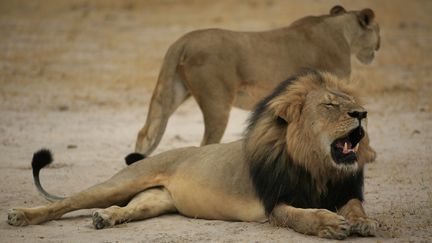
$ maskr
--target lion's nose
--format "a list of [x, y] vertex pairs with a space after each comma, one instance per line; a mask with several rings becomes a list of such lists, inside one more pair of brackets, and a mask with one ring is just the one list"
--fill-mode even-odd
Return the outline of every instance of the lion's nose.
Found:
[[352, 112], [348, 112], [348, 115], [354, 118], [356, 118], [360, 120], [366, 118], [367, 116], [367, 111], [350, 111]]

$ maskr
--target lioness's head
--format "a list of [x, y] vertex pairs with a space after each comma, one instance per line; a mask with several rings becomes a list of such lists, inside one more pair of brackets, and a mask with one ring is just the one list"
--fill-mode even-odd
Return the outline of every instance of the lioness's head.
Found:
[[374, 58], [376, 52], [380, 46], [380, 42], [379, 25], [375, 20], [375, 16], [374, 11], [368, 8], [358, 11], [346, 11], [343, 7], [338, 5], [333, 7], [330, 11], [330, 16], [342, 16], [341, 21], [344, 21], [346, 23], [345, 27], [348, 28], [346, 33], [350, 33], [351, 45], [351, 52], [356, 55], [357, 59], [364, 64], [370, 64]]
[[375, 153], [369, 145], [367, 130], [367, 112], [351, 89], [330, 73], [310, 72], [281, 84], [275, 92], [260, 104], [251, 119], [246, 142], [246, 148], [253, 154], [267, 153], [267, 157], [281, 158], [281, 156], [304, 168], [315, 176], [326, 176], [330, 173], [335, 173], [341, 175], [351, 173], [363, 168], [363, 164], [375, 160]]

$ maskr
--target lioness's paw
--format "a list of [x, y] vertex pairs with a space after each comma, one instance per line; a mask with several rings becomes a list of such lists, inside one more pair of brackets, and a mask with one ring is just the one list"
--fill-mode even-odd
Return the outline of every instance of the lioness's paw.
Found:
[[336, 214], [327, 210], [320, 209], [316, 213], [319, 218], [320, 224], [317, 235], [323, 238], [336, 239], [341, 240], [347, 238], [350, 232], [350, 225], [346, 219], [342, 216]]
[[26, 217], [25, 216], [24, 212], [23, 212], [18, 209], [12, 209], [8, 211], [8, 223], [9, 225], [18, 226], [23, 226], [28, 225], [28, 221]]
[[115, 224], [114, 223], [110, 217], [106, 214], [101, 211], [95, 211], [92, 216], [93, 222], [94, 227], [97, 229], [101, 229], [111, 227]]
[[354, 219], [350, 220], [351, 228], [351, 233], [356, 234], [358, 234], [362, 236], [372, 236], [376, 235], [376, 233], [379, 223], [375, 220], [367, 218], [359, 217]]

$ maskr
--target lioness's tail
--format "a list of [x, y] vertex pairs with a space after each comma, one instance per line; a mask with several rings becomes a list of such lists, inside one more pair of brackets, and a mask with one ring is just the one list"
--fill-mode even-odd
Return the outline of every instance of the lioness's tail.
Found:
[[[184, 77], [179, 70], [182, 68], [182, 64], [181, 64], [185, 54], [185, 46], [184, 42], [181, 38], [169, 48], [165, 56], [155, 89], [152, 96], [145, 124], [138, 134], [135, 149], [135, 155], [140, 154], [140, 159], [147, 157], [156, 149], [164, 133], [169, 118], [176, 109], [191, 95], [184, 82]], [[128, 165], [135, 162], [135, 158], [130, 157], [125, 159]]]
[[42, 149], [34, 153], [31, 164], [32, 165], [33, 177], [35, 185], [37, 189], [43, 196], [43, 197], [49, 201], [56, 201], [64, 199], [65, 198], [61, 197], [48, 193], [42, 186], [39, 179], [39, 173], [41, 169], [53, 162], [53, 158], [51, 152], [46, 149]]

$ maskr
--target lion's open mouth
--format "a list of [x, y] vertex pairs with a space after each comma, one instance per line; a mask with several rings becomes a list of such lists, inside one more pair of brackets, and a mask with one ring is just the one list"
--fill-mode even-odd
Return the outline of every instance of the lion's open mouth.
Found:
[[331, 145], [331, 152], [333, 160], [338, 164], [354, 164], [357, 160], [357, 152], [359, 148], [359, 144], [360, 140], [364, 137], [364, 132], [363, 128], [359, 126], [350, 132], [344, 137], [335, 140]]

